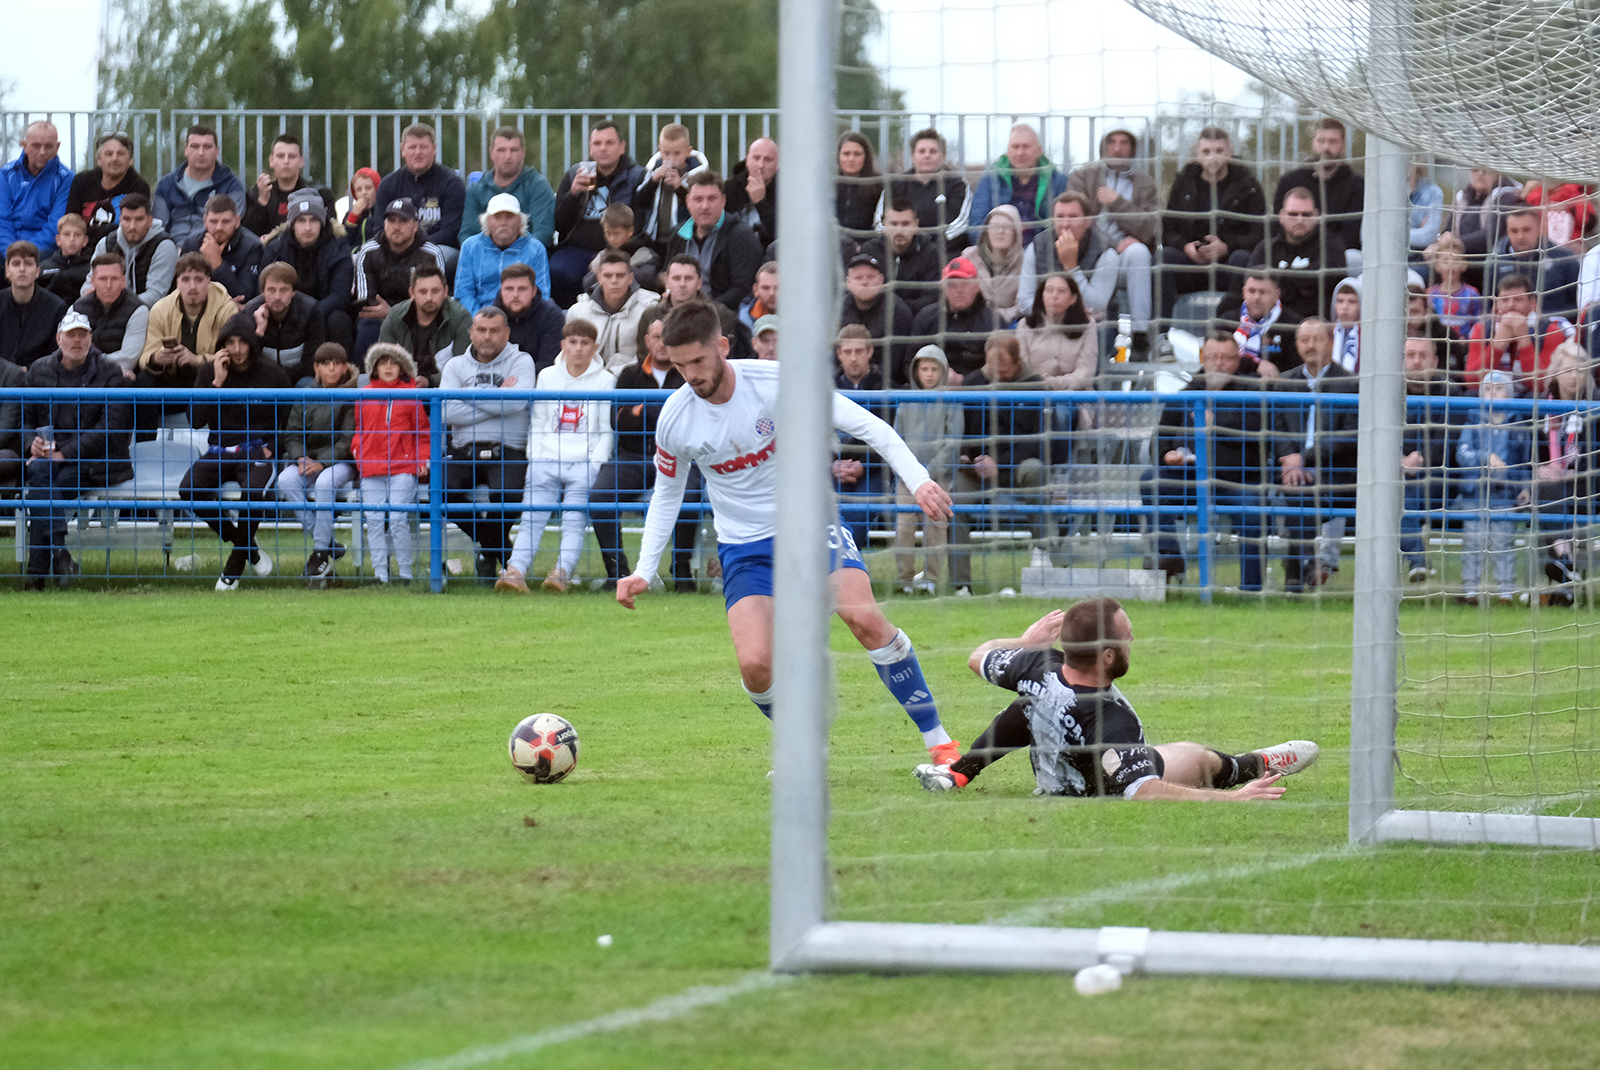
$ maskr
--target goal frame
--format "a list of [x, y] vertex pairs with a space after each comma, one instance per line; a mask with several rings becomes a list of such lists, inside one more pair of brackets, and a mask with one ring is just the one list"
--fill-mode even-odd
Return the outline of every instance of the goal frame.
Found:
[[[825, 522], [830, 510], [831, 383], [824, 355], [830, 353], [838, 258], [831, 230], [816, 223], [831, 217], [837, 3], [784, 0], [780, 7], [779, 117], [784, 144], [784, 197], [778, 212], [783, 245], [785, 306], [778, 415], [786, 446], [777, 459], [780, 482], [775, 549], [775, 627], [774, 674], [770, 966], [779, 972], [1064, 971], [1107, 962], [1126, 972], [1600, 989], [1600, 946], [1168, 931], [1126, 927], [1060, 928], [829, 921], [826, 916], [829, 880], [827, 742], [832, 694]], [[1361, 325], [1377, 356], [1361, 365], [1348, 839], [1361, 845], [1397, 841], [1600, 849], [1600, 819], [1396, 809], [1394, 792], [1399, 590], [1395, 578], [1403, 487], [1398, 467], [1378, 460], [1400, 455], [1404, 397], [1402, 365], [1408, 198], [1407, 153], [1402, 146], [1369, 135], [1366, 162], [1366, 270], [1373, 274]]]

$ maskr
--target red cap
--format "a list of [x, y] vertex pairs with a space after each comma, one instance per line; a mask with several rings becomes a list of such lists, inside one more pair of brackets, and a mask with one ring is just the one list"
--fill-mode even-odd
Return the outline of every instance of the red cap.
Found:
[[964, 257], [956, 257], [943, 269], [942, 278], [947, 279], [956, 278], [974, 280], [978, 279], [978, 272], [975, 264], [970, 260]]

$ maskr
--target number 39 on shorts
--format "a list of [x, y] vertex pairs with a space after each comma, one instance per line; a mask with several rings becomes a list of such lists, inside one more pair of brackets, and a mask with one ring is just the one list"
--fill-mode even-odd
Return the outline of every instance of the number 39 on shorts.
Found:
[[842, 548], [858, 552], [858, 548], [849, 529], [839, 524], [830, 524], [827, 529], [828, 533], [828, 545], [830, 550], [838, 550]]

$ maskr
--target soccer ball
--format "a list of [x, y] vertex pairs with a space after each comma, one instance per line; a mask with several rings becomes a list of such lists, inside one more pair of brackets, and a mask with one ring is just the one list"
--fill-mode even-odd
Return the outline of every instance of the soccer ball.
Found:
[[576, 767], [579, 751], [579, 738], [575, 727], [562, 717], [548, 713], [540, 713], [525, 718], [516, 726], [509, 739], [509, 752], [512, 765], [526, 778], [535, 783], [547, 784], [560, 781]]

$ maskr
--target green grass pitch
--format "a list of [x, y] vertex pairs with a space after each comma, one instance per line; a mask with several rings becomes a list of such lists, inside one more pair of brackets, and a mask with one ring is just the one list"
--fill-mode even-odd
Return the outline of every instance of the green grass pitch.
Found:
[[[2, 595], [4, 715], [0, 719], [0, 1068], [398, 1068], [644, 1005], [694, 986], [734, 984], [766, 963], [770, 733], [738, 688], [720, 598], [653, 595], [630, 615], [603, 596], [503, 598], [457, 583], [446, 596], [368, 589], [315, 592], [261, 583], [230, 597], [197, 590]], [[931, 798], [908, 776], [921, 745], [846, 633], [834, 630], [839, 699], [831, 756], [834, 917], [1594, 942], [1600, 865], [1589, 853], [1407, 847], [1351, 852], [1344, 845], [1351, 614], [1348, 601], [1197, 603], [1132, 607], [1137, 643], [1126, 690], [1156, 740], [1195, 738], [1235, 750], [1307, 735], [1327, 750], [1279, 806], [1146, 805], [1033, 799], [1025, 757], [1009, 757], [964, 794]], [[497, 1067], [1242, 1067], [1592, 1067], [1600, 1037], [1600, 997], [1581, 993], [1133, 978], [1121, 993], [1087, 1001], [1057, 976], [807, 977], [680, 1016], [481, 1064]], [[1410, 804], [1594, 814], [1597, 621], [1591, 613], [1477, 611], [1408, 603], [1400, 790]], [[963, 663], [977, 641], [1017, 633], [1047, 607], [1024, 599], [893, 601], [890, 614], [915, 640], [952, 732], [968, 742], [1002, 703]], [[562, 785], [532, 787], [509, 770], [504, 740], [517, 719], [543, 709], [570, 717], [583, 735], [580, 768]]]

